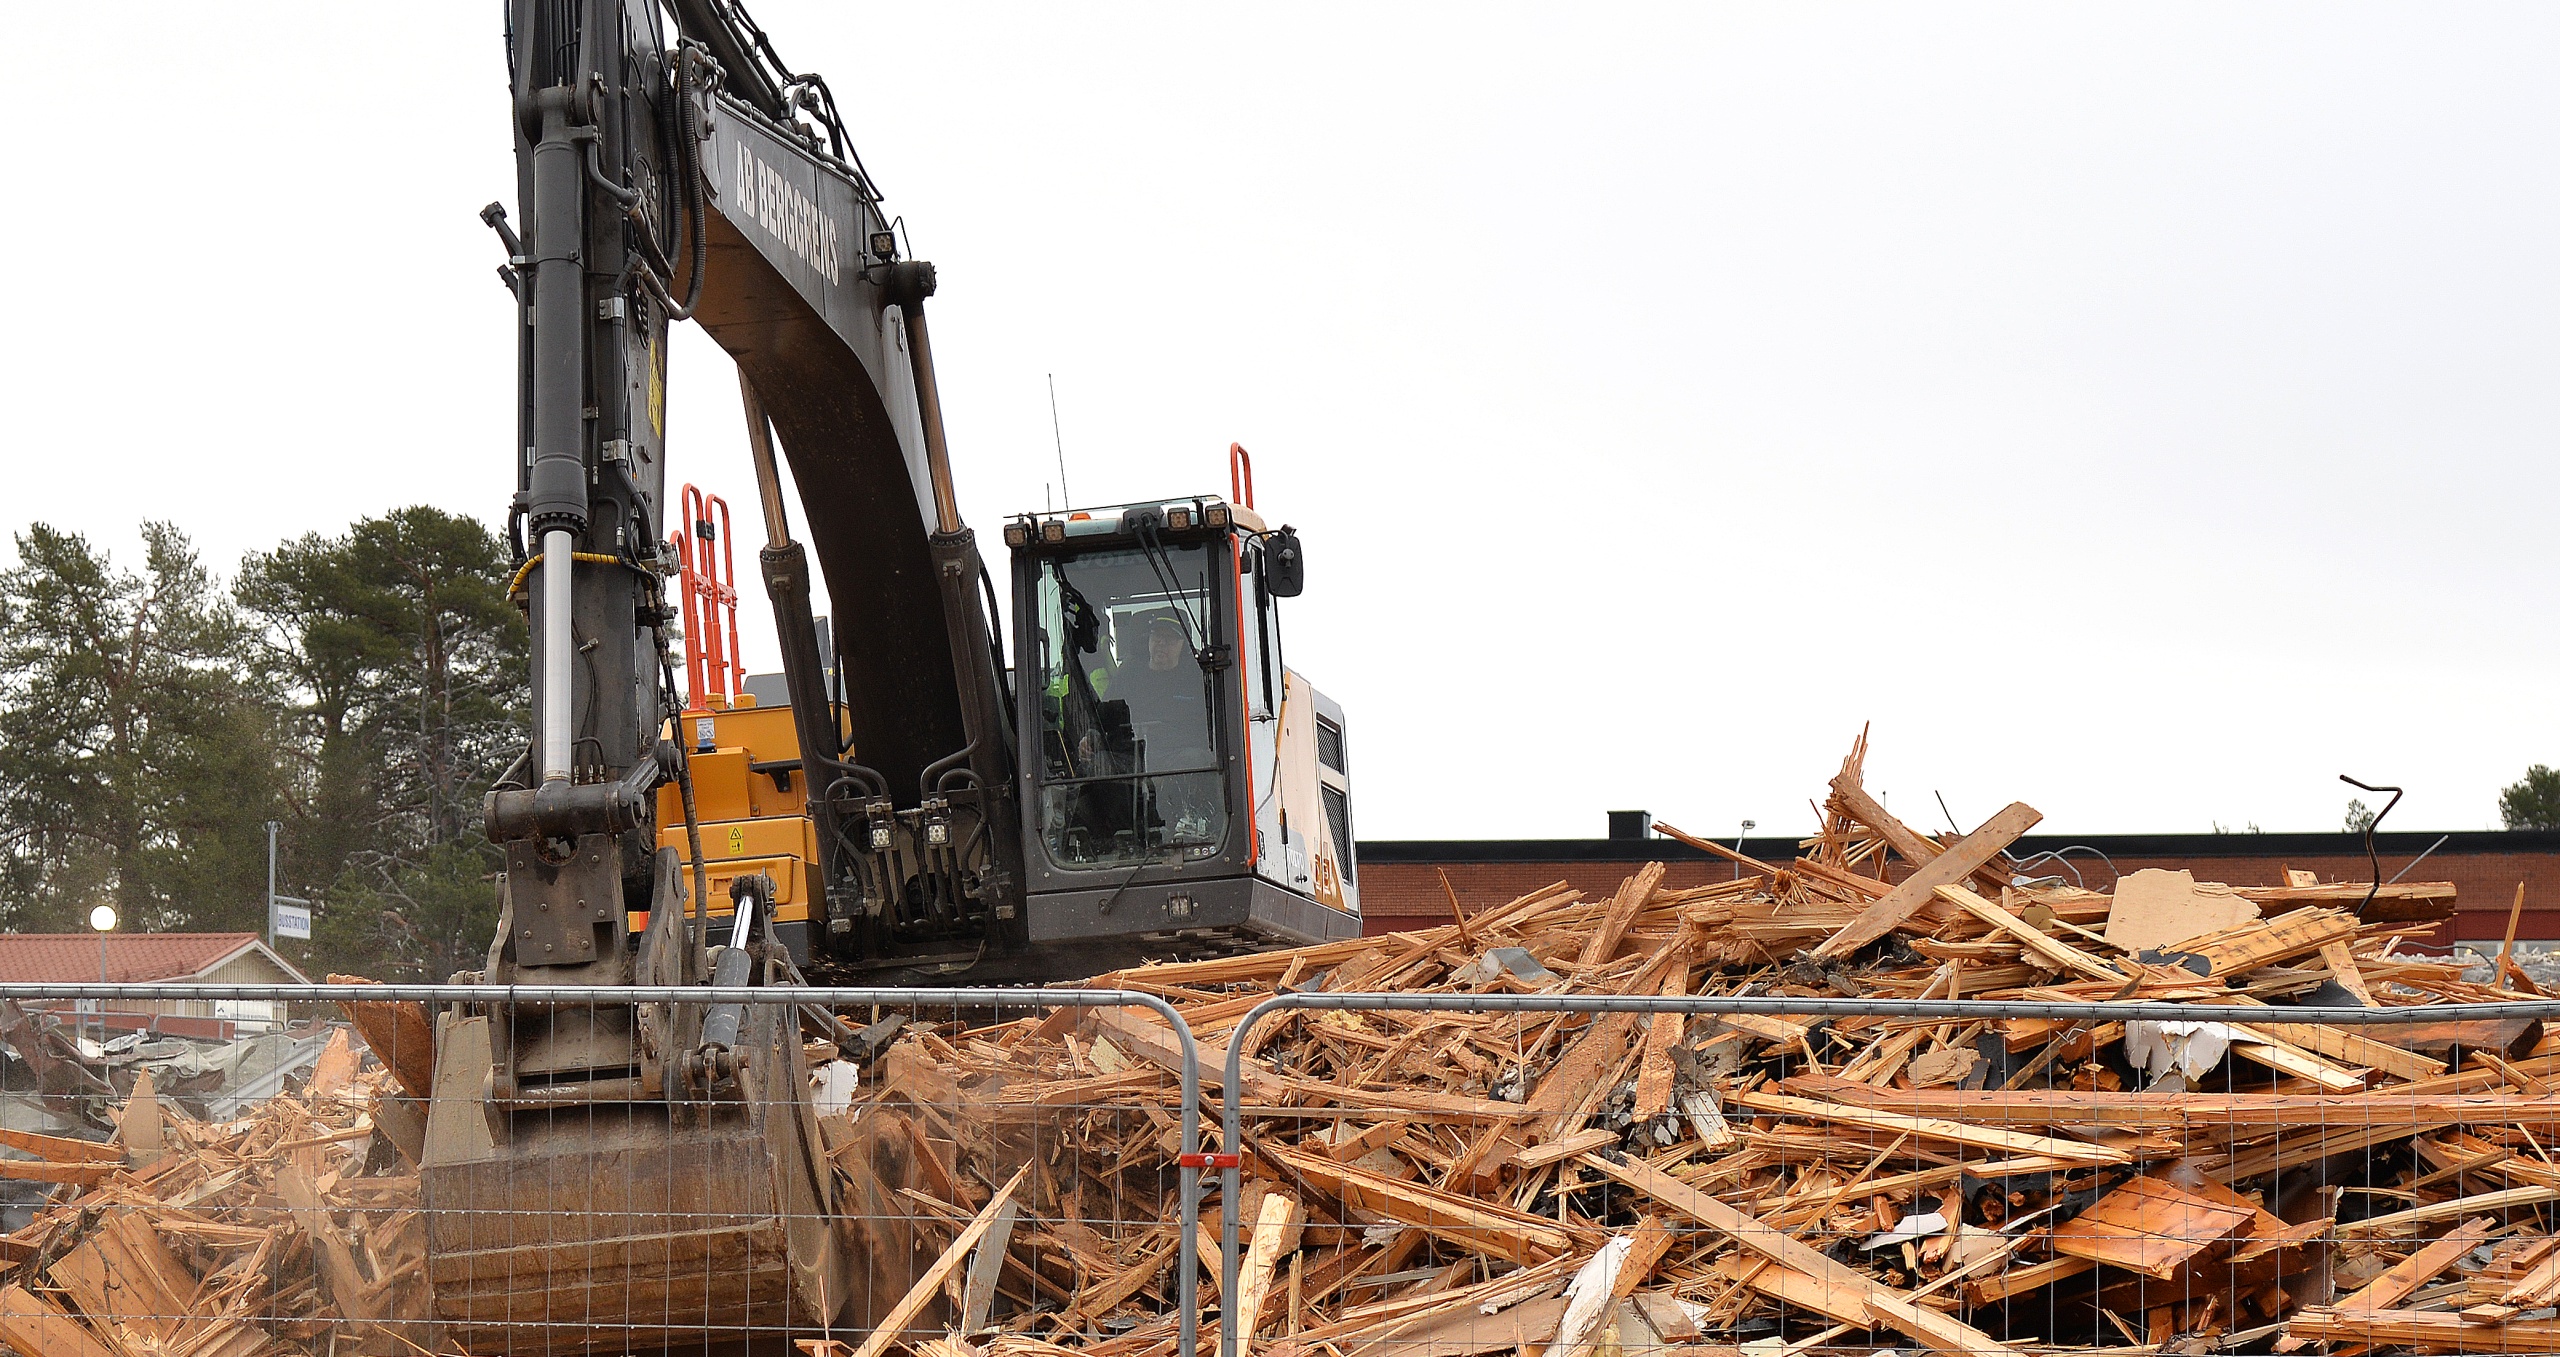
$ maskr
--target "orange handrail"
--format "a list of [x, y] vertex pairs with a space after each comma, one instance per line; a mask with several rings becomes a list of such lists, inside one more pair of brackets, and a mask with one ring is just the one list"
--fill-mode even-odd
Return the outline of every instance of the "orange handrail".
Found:
[[738, 631], [738, 597], [730, 539], [730, 514], [724, 499], [686, 484], [682, 491], [683, 526], [669, 540], [680, 561], [690, 710], [709, 710], [715, 696], [724, 708], [743, 692], [745, 676]]
[[1230, 464], [1232, 501], [1245, 509], [1255, 508], [1251, 456], [1240, 443], [1230, 442]]

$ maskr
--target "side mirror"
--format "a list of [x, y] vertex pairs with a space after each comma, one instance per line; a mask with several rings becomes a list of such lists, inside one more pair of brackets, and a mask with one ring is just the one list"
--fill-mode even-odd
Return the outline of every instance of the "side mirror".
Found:
[[1272, 596], [1286, 598], [1299, 596], [1305, 587], [1302, 547], [1293, 527], [1285, 525], [1265, 539], [1263, 554], [1263, 575], [1265, 588]]

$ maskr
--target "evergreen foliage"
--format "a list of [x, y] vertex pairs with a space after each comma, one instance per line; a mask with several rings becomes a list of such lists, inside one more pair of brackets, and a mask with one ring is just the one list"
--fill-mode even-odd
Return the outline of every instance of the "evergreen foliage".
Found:
[[267, 820], [282, 822], [281, 892], [316, 900], [314, 941], [279, 948], [296, 961], [388, 979], [442, 979], [484, 954], [495, 925], [495, 854], [477, 829], [480, 795], [522, 748], [529, 644], [522, 614], [505, 598], [509, 556], [499, 535], [472, 519], [415, 506], [251, 554], [225, 591], [172, 524], [146, 524], [141, 569], [125, 570], [84, 538], [39, 523], [16, 536], [16, 564], [0, 574], [0, 929], [76, 930], [90, 905], [107, 900], [132, 927], [166, 931], [264, 931]]

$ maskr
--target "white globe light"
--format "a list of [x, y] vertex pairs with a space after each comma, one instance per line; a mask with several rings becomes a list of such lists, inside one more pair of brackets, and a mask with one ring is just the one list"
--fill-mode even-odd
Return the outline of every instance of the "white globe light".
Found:
[[117, 916], [113, 908], [108, 905], [102, 904], [94, 907], [89, 916], [89, 922], [94, 931], [104, 932], [112, 930], [117, 922]]

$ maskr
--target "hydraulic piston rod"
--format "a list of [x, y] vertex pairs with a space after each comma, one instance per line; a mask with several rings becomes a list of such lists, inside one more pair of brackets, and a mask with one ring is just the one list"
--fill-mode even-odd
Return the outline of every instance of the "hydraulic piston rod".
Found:
[[542, 686], [537, 722], [540, 734], [541, 772], [544, 782], [568, 781], [571, 775], [572, 747], [571, 661], [574, 647], [571, 619], [573, 610], [573, 534], [565, 528], [554, 528], [545, 534], [541, 571], [542, 633], [539, 640]]

